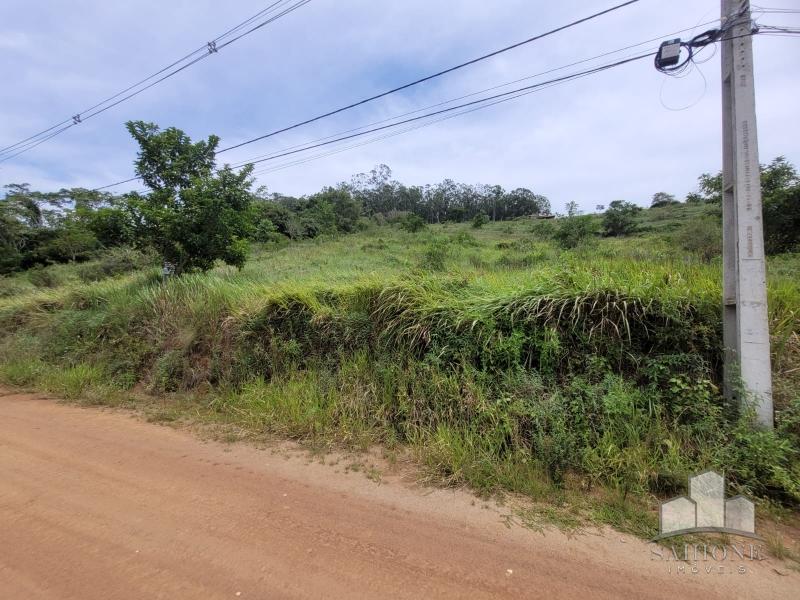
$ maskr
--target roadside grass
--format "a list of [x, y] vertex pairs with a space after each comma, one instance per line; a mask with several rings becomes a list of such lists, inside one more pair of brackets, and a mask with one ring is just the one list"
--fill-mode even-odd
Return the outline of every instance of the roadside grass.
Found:
[[[433, 226], [415, 235], [383, 226], [345, 237], [300, 242], [276, 249], [257, 248], [242, 272], [227, 267], [164, 281], [152, 266], [87, 282], [76, 275], [78, 266], [60, 266], [53, 287], [38, 287], [15, 276], [0, 281], [0, 383], [46, 391], [77, 402], [142, 408], [151, 421], [214, 424], [235, 436], [292, 438], [317, 451], [341, 447], [360, 452], [378, 445], [390, 453], [409, 452], [427, 483], [470, 487], [482, 496], [523, 498], [515, 517], [532, 527], [550, 523], [571, 531], [585, 524], [605, 524], [648, 539], [657, 532], [657, 501], [684, 489], [687, 474], [708, 467], [725, 470], [735, 491], [757, 496], [761, 506], [782, 506], [793, 512], [800, 501], [800, 369], [800, 255], [770, 258], [769, 302], [779, 426], [774, 433], [752, 430], [748, 416], [725, 405], [719, 394], [721, 265], [686, 253], [657, 231], [623, 239], [596, 239], [567, 252], [551, 243], [546, 224], [525, 220], [473, 229], [466, 225]], [[652, 225], [679, 218], [670, 213]]]

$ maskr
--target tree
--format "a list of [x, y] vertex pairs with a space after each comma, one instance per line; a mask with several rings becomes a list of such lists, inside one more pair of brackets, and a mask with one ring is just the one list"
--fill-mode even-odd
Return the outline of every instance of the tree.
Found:
[[532, 191], [526, 188], [517, 188], [506, 194], [504, 201], [506, 207], [506, 216], [511, 218], [539, 214], [547, 214], [550, 210], [550, 205], [548, 200], [543, 196], [536, 194]]
[[[800, 178], [794, 166], [782, 156], [778, 156], [767, 165], [760, 165], [760, 177], [763, 207], [765, 250], [768, 255], [800, 249]], [[705, 173], [699, 177], [699, 196], [706, 202], [719, 204], [722, 200], [722, 171], [714, 175]]]
[[762, 185], [765, 249], [768, 255], [792, 251], [800, 250], [800, 179], [793, 165], [787, 162], [784, 157], [778, 157], [766, 166], [762, 166], [761, 181]]
[[566, 213], [568, 217], [575, 217], [581, 214], [578, 203], [574, 200], [566, 203], [565, 206]]
[[86, 211], [81, 216], [86, 228], [93, 233], [100, 244], [105, 247], [110, 247], [133, 244], [134, 240], [134, 225], [129, 211], [124, 208], [116, 206], [99, 207], [93, 211]]
[[609, 208], [605, 211], [603, 219], [603, 227], [604, 235], [609, 236], [618, 236], [627, 235], [634, 232], [637, 226], [636, 224], [635, 215], [642, 210], [640, 207], [632, 203], [619, 200], [615, 200], [610, 203]]
[[326, 203], [330, 205], [333, 215], [333, 225], [335, 230], [344, 233], [350, 233], [356, 231], [362, 208], [360, 201], [353, 197], [348, 189], [344, 185], [337, 188], [327, 187], [320, 192], [310, 197], [309, 200], [310, 205], [313, 206], [318, 203]]
[[247, 166], [237, 173], [227, 166], [215, 172], [215, 153], [219, 139], [212, 135], [205, 141], [194, 143], [179, 129], [171, 128], [161, 131], [156, 124], [130, 121], [125, 126], [141, 147], [135, 162], [136, 172], [152, 192], [146, 196], [132, 194], [127, 198], [135, 220], [139, 240], [153, 247], [176, 274], [194, 270], [209, 270], [217, 259], [241, 268], [246, 260], [249, 206], [252, 196], [250, 192], [252, 165]]
[[687, 195], [685, 200], [686, 204], [702, 204], [705, 200], [702, 195], [692, 192]]
[[38, 254], [48, 262], [70, 262], [83, 261], [91, 258], [93, 251], [97, 249], [99, 244], [97, 238], [81, 223], [73, 217], [69, 217], [62, 226], [55, 230], [51, 239], [38, 248]]
[[662, 207], [671, 205], [675, 204], [679, 204], [674, 195], [669, 194], [665, 192], [658, 192], [653, 195], [651, 203], [651, 208]]
[[722, 173], [721, 171], [715, 175], [712, 175], [708, 173], [701, 174], [698, 179], [699, 185], [698, 184], [700, 195], [706, 203], [720, 204], [722, 200]]

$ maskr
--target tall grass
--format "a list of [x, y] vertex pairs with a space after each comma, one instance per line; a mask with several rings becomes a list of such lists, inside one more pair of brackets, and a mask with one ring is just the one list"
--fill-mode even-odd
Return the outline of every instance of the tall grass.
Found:
[[[541, 228], [524, 221], [512, 224], [489, 224], [479, 230], [453, 225], [414, 234], [383, 228], [355, 235], [260, 251], [241, 272], [225, 267], [163, 281], [152, 268], [87, 283], [61, 272], [63, 284], [48, 289], [4, 282], [14, 293], [0, 295], [0, 381], [75, 397], [92, 388], [129, 389], [137, 383], [168, 400], [176, 393], [198, 391], [195, 409], [212, 418], [234, 423], [253, 432], [271, 432], [320, 444], [343, 443], [363, 447], [373, 443], [409, 445], [432, 475], [451, 484], [469, 484], [486, 493], [509, 489], [538, 499], [562, 497], [565, 489], [611, 489], [615, 498], [645, 499], [678, 491], [688, 473], [709, 466], [725, 470], [735, 488], [789, 504], [800, 502], [800, 402], [797, 387], [800, 288], [797, 255], [771, 259], [769, 294], [779, 424], [775, 433], [753, 431], [747, 411], [731, 411], [720, 398], [720, 265], [685, 254], [657, 231], [632, 240], [602, 240], [565, 252], [552, 245]], [[598, 512], [610, 521], [628, 513], [608, 506]]]

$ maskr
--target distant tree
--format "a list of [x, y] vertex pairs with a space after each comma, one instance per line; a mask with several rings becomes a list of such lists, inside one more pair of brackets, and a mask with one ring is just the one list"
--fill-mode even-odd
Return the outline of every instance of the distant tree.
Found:
[[782, 156], [778, 156], [767, 165], [761, 165], [761, 183], [762, 195], [769, 198], [797, 186], [800, 182], [796, 168]]
[[38, 248], [38, 254], [47, 262], [72, 262], [86, 260], [90, 258], [99, 245], [97, 238], [75, 218], [68, 218], [63, 226], [55, 230], [51, 239]]
[[536, 194], [532, 191], [526, 188], [516, 188], [506, 194], [504, 200], [505, 207], [504, 215], [508, 218], [513, 218], [525, 216], [549, 213], [550, 208], [549, 201], [543, 196]]
[[765, 248], [767, 254], [773, 254], [800, 250], [800, 180], [794, 166], [787, 162], [784, 157], [777, 157], [768, 165], [762, 168], [761, 180], [762, 184]]
[[337, 230], [336, 223], [336, 216], [334, 208], [331, 202], [325, 198], [315, 198], [309, 201], [306, 208], [300, 215], [300, 220], [304, 228], [304, 236], [312, 238], [325, 234], [335, 234]]
[[[780, 155], [768, 164], [760, 166], [765, 248], [768, 255], [800, 249], [800, 179], [795, 167]], [[722, 199], [722, 172], [713, 175], [704, 172], [699, 178], [699, 196], [706, 202], [720, 204]]]
[[615, 200], [610, 203], [609, 208], [605, 211], [602, 224], [604, 235], [609, 236], [620, 236], [627, 235], [634, 232], [637, 226], [636, 224], [635, 215], [642, 210], [640, 207], [632, 203], [619, 200]]
[[130, 212], [123, 207], [115, 206], [107, 206], [92, 210], [80, 211], [81, 218], [87, 228], [102, 246], [109, 247], [128, 245], [135, 243], [134, 232], [134, 223]]
[[326, 202], [331, 206], [334, 217], [334, 226], [337, 231], [345, 233], [354, 232], [357, 228], [358, 223], [362, 210], [361, 202], [353, 196], [346, 187], [341, 186], [337, 188], [327, 187], [320, 192], [314, 195], [309, 198], [309, 204], [312, 206], [317, 203]]
[[706, 201], [705, 200], [702, 195], [694, 192], [687, 194], [685, 201], [688, 204], [700, 204]]
[[667, 206], [675, 204], [679, 204], [674, 195], [669, 194], [664, 192], [658, 192], [653, 195], [651, 203], [651, 208]]
[[580, 215], [581, 211], [577, 202], [573, 200], [566, 203], [565, 206], [566, 213], [568, 217], [574, 217]]
[[172, 127], [162, 131], [155, 124], [131, 120], [125, 125], [140, 147], [135, 164], [137, 174], [152, 191], [147, 195], [131, 194], [128, 198], [140, 240], [153, 247], [177, 274], [194, 270], [209, 270], [217, 259], [241, 268], [246, 260], [249, 208], [252, 197], [250, 191], [252, 166], [248, 165], [237, 173], [227, 166], [215, 172], [215, 153], [219, 139], [212, 135], [205, 141], [193, 143], [183, 131]]
[[477, 229], [482, 227], [490, 221], [487, 215], [481, 212], [477, 214], [473, 217], [472, 223], [472, 227]]
[[722, 199], [722, 174], [721, 171], [715, 175], [712, 175], [708, 173], [702, 173], [698, 179], [700, 195], [707, 203], [721, 204]]

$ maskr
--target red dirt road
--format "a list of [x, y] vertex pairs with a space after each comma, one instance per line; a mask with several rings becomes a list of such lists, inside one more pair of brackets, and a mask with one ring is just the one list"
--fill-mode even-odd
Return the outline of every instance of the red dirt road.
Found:
[[360, 473], [337, 472], [335, 467], [246, 446], [204, 442], [187, 432], [146, 423], [125, 413], [67, 406], [37, 396], [0, 391], [0, 599], [109, 599], [446, 598], [760, 598], [800, 598], [800, 575], [771, 560], [748, 564], [747, 574], [668, 574], [666, 563], [652, 560], [647, 544], [612, 532], [567, 537], [555, 530], [542, 534], [521, 527], [504, 525], [500, 509], [487, 509], [465, 492], [423, 490], [397, 480], [377, 484]]

